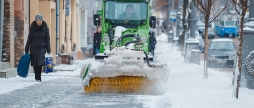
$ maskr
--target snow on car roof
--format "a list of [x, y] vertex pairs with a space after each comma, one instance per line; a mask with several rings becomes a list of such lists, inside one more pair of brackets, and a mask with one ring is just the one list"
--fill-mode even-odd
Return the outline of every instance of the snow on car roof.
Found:
[[227, 41], [234, 41], [232, 39], [228, 38], [220, 38], [218, 39], [213, 39], [212, 42]]
[[[254, 29], [249, 27], [244, 27], [243, 30], [252, 31], [254, 31]], [[249, 23], [249, 25], [253, 25], [254, 23]]]

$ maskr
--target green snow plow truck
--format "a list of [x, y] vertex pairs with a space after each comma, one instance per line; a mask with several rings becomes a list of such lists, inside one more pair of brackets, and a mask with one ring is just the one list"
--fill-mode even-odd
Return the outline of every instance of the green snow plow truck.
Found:
[[150, 0], [102, 0], [102, 6], [101, 15], [97, 14], [94, 15], [94, 26], [101, 26], [102, 29], [101, 34], [102, 34], [99, 51], [100, 53], [95, 55], [95, 60], [83, 66], [80, 76], [83, 84], [85, 93], [104, 92], [128, 93], [139, 92], [143, 93], [148, 92], [153, 92], [155, 88], [156, 83], [159, 79], [166, 80], [168, 75], [169, 70], [166, 64], [157, 63], [153, 62], [153, 56], [149, 54], [149, 30], [156, 27], [156, 20], [155, 16], [150, 16]]

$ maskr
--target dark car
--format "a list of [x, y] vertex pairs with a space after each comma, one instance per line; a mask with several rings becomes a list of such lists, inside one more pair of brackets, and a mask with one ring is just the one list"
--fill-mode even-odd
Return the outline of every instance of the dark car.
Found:
[[[215, 34], [213, 29], [209, 28], [208, 31], [208, 39], [214, 39], [215, 38]], [[204, 39], [205, 36], [205, 32], [202, 33], [202, 38]]]
[[199, 49], [203, 54], [204, 50], [204, 39], [201, 39], [203, 38], [199, 35], [198, 31], [196, 31], [195, 36], [196, 38], [199, 42]]
[[209, 46], [208, 53], [208, 67], [233, 67], [236, 54], [236, 48], [234, 43], [232, 39], [213, 39], [210, 44]]
[[205, 28], [205, 24], [204, 23], [200, 23], [196, 25], [196, 27], [197, 31], [201, 34], [204, 32]]

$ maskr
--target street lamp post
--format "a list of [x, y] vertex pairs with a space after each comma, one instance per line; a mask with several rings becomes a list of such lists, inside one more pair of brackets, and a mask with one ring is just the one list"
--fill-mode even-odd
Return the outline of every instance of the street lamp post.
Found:
[[191, 5], [191, 12], [190, 19], [188, 19], [189, 23], [190, 23], [190, 27], [189, 38], [188, 36], [186, 41], [185, 39], [184, 55], [184, 59], [186, 62], [189, 61], [190, 57], [189, 59], [191, 51], [192, 50], [198, 50], [199, 48], [199, 42], [197, 38], [196, 40], [196, 23], [197, 19], [196, 16], [197, 10], [196, 6], [195, 6], [193, 1], [190, 1]]

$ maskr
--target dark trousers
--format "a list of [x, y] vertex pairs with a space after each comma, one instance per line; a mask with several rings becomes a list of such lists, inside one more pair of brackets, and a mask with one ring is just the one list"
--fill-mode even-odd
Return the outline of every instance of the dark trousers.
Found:
[[32, 68], [34, 68], [35, 78], [35, 80], [40, 80], [41, 82], [41, 78], [42, 66], [37, 66]]
[[154, 49], [150, 49], [150, 51], [154, 57]]

